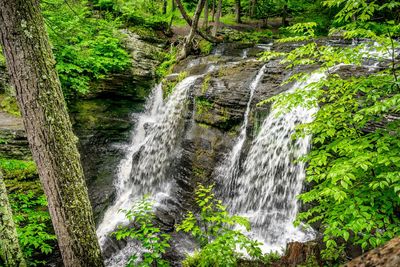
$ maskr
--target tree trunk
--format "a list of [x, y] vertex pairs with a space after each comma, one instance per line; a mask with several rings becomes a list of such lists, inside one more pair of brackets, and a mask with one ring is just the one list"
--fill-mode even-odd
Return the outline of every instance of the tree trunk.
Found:
[[218, 5], [216, 14], [215, 23], [212, 33], [212, 37], [213, 36], [215, 37], [220, 26], [220, 21], [222, 6], [222, 0], [218, 0]]
[[162, 14], [165, 15], [167, 14], [167, 0], [163, 0], [163, 9]]
[[288, 6], [286, 3], [283, 8], [282, 15], [282, 26], [286, 27], [287, 25], [288, 27], [287, 15], [288, 17]]
[[171, 7], [173, 13], [176, 9], [176, 7], [175, 0], [171, 0]]
[[255, 9], [257, 1], [258, 0], [251, 0], [249, 12], [249, 15], [252, 19], [255, 15]]
[[215, 16], [216, 10], [215, 1], [217, 0], [211, 0], [212, 2], [211, 21], [214, 22], [215, 20]]
[[[181, 1], [179, 0], [175, 0], [176, 3], [178, 8], [179, 9], [182, 16], [188, 24], [188, 25], [192, 27], [193, 23], [192, 19], [189, 17], [184, 8]], [[210, 42], [215, 43], [218, 41], [214, 39], [201, 31], [196, 27], [196, 33], [198, 34], [204, 39]]]
[[192, 49], [193, 45], [193, 41], [195, 34], [197, 31], [199, 21], [201, 13], [204, 7], [206, 0], [199, 0], [194, 16], [189, 34], [186, 38], [185, 42], [180, 55], [179, 54], [178, 60], [180, 60], [186, 58], [189, 54]]
[[209, 7], [208, 0], [205, 1], [204, 12], [204, 17], [203, 26], [207, 31], [208, 25], [209, 9]]
[[47, 197], [49, 210], [65, 267], [72, 267], [88, 266], [92, 267], [104, 266], [95, 230], [93, 217], [78, 151], [76, 145], [78, 140], [73, 133], [55, 66], [55, 62], [49, 42], [43, 18], [41, 13], [39, 0], [15, 0], [11, 1], [0, 1], [0, 37], [12, 83], [15, 88], [18, 103], [23, 119], [33, 157], [36, 163], [43, 188]]
[[235, 0], [235, 7], [236, 19], [236, 23], [242, 23], [241, 18], [241, 1], [239, 0]]
[[15, 226], [12, 215], [12, 211], [9, 203], [6, 188], [3, 179], [2, 173], [0, 171], [0, 266], [6, 266], [25, 267], [26, 265], [21, 249], [19, 245], [17, 234]]
[[181, 1], [179, 0], [175, 0], [175, 2], [177, 6], [180, 11], [181, 14], [184, 19], [188, 24], [190, 26], [192, 26], [192, 20], [186, 12], [186, 11]]

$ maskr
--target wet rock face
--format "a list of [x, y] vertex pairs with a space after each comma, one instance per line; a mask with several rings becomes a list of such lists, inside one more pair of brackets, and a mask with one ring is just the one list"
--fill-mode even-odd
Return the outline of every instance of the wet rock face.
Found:
[[[233, 146], [244, 118], [244, 115], [250, 95], [250, 84], [265, 63], [258, 61], [253, 57], [243, 58], [243, 47], [234, 52], [230, 46], [229, 55], [212, 55], [200, 58], [193, 58], [185, 60], [175, 67], [175, 71], [183, 71], [196, 75], [207, 73], [198, 79], [192, 90], [190, 99], [191, 104], [187, 115], [186, 130], [180, 144], [180, 157], [176, 159], [171, 169], [175, 172], [174, 178], [177, 184], [176, 197], [185, 209], [193, 210], [193, 193], [198, 183], [208, 184], [216, 182], [216, 169], [222, 162], [226, 154], [231, 150]], [[248, 132], [255, 134], [257, 125], [261, 123], [268, 113], [268, 107], [255, 107], [258, 102], [288, 89], [280, 86], [288, 71], [276, 60], [267, 63], [264, 76], [254, 93], [251, 109], [250, 120]], [[211, 71], [206, 73], [210, 66], [215, 68]]]
[[130, 132], [134, 125], [133, 114], [140, 112], [143, 108], [143, 102], [116, 98], [112, 99], [101, 99], [81, 100], [70, 105], [70, 116], [74, 130], [80, 141], [79, 144], [81, 159], [88, 185], [89, 195], [93, 207], [96, 224], [98, 223], [104, 211], [113, 200], [115, 196], [115, 190], [113, 183], [117, 170], [120, 159], [124, 157], [124, 149], [129, 144]]
[[22, 119], [4, 112], [0, 112], [0, 157], [4, 158], [24, 160], [29, 160], [31, 157], [29, 146], [23, 124]]

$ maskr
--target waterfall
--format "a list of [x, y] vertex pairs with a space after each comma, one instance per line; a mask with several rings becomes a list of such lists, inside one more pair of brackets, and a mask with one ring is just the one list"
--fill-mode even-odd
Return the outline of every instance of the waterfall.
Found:
[[264, 65], [259, 71], [256, 76], [251, 82], [249, 87], [250, 95], [247, 104], [244, 116], [244, 121], [241, 126], [239, 135], [231, 151], [227, 156], [222, 165], [217, 170], [220, 181], [229, 181], [223, 188], [223, 192], [222, 193], [225, 198], [230, 196], [230, 192], [235, 191], [236, 185], [236, 181], [239, 174], [240, 168], [240, 160], [242, 149], [247, 137], [247, 130], [252, 100], [253, 100], [254, 92], [263, 76], [264, 75], [266, 66]]
[[125, 215], [119, 211], [122, 209], [130, 209], [135, 201], [146, 194], [156, 198], [167, 197], [170, 186], [170, 182], [166, 178], [165, 172], [171, 158], [174, 153], [174, 149], [183, 125], [183, 115], [187, 108], [187, 100], [189, 88], [193, 86], [198, 76], [190, 76], [177, 84], [174, 90], [165, 103], [163, 101], [161, 84], [157, 85], [153, 90], [146, 104], [145, 110], [138, 118], [135, 129], [133, 131], [130, 144], [126, 151], [126, 156], [120, 163], [115, 184], [117, 194], [115, 202], [106, 210], [103, 219], [97, 229], [97, 233], [101, 245], [103, 246], [109, 234], [116, 229], [118, 225], [126, 223]]
[[[296, 107], [286, 114], [279, 114], [272, 106], [272, 111], [262, 124], [260, 132], [253, 141], [247, 156], [243, 164], [241, 173], [235, 180], [235, 176], [228, 176], [226, 184], [232, 195], [228, 204], [230, 211], [249, 218], [253, 227], [252, 234], [265, 243], [265, 250], [280, 250], [286, 246], [287, 242], [294, 240], [304, 241], [312, 237], [313, 233], [308, 233], [304, 230], [292, 226], [299, 208], [296, 197], [301, 192], [305, 175], [305, 167], [303, 162], [295, 163], [294, 161], [306, 153], [310, 146], [310, 136], [294, 140], [291, 136], [298, 124], [311, 122], [317, 108]], [[289, 92], [308, 85], [321, 79], [326, 74], [320, 73], [315, 73], [305, 82], [295, 84]], [[234, 171], [238, 168], [235, 164], [234, 168], [228, 172]], [[240, 137], [235, 147], [241, 142]]]

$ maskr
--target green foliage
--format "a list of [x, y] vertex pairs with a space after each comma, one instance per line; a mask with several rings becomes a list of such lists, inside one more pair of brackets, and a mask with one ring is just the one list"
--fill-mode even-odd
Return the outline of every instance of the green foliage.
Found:
[[213, 48], [213, 44], [207, 41], [202, 39], [202, 41], [201, 39], [198, 45], [200, 50], [200, 53], [203, 55], [207, 55], [211, 53]]
[[2, 52], [2, 48], [0, 46], [0, 66], [5, 66], [5, 62], [6, 64], [5, 59], [5, 58]]
[[166, 76], [171, 73], [174, 65], [175, 65], [176, 61], [176, 49], [170, 49], [172, 50], [168, 53], [165, 53], [161, 55], [160, 61], [162, 62], [157, 68], [155, 72], [157, 78], [162, 78]]
[[211, 77], [211, 75], [209, 74], [207, 74], [204, 79], [202, 84], [201, 91], [203, 95], [206, 93], [210, 85]]
[[89, 92], [91, 81], [104, 78], [109, 73], [122, 71], [129, 66], [130, 62], [129, 56], [122, 46], [121, 41], [122, 36], [117, 30], [120, 24], [115, 20], [110, 17], [92, 17], [91, 11], [88, 7], [87, 1], [77, 1], [69, 2], [61, 0], [49, 0], [42, 3], [43, 11], [51, 41], [54, 47], [53, 51], [57, 62], [56, 68], [58, 72], [64, 91], [65, 97], [71, 97], [77, 94], [84, 94]]
[[0, 95], [0, 106], [2, 110], [8, 113], [19, 117], [21, 116], [20, 113], [15, 96], [4, 95]]
[[160, 233], [160, 230], [154, 223], [155, 216], [153, 212], [153, 203], [145, 196], [142, 200], [136, 202], [131, 210], [122, 210], [125, 214], [126, 217], [134, 226], [120, 226], [118, 230], [112, 234], [119, 240], [130, 238], [139, 241], [142, 246], [145, 250], [142, 255], [142, 259], [138, 263], [138, 256], [135, 254], [131, 256], [126, 266], [136, 266], [141, 267], [157, 266], [164, 267], [169, 266], [168, 262], [162, 259], [162, 256], [170, 246], [168, 242], [170, 239], [170, 235], [164, 233]]
[[171, 19], [171, 13], [164, 14], [162, 13], [163, 1], [161, 0], [152, 1], [144, 0], [94, 0], [95, 7], [101, 10], [109, 11], [115, 16], [116, 16], [124, 22], [130, 25], [140, 25], [157, 30], [166, 30], [168, 27], [168, 23]]
[[180, 73], [176, 79], [172, 80], [170, 80], [164, 79], [162, 83], [163, 95], [163, 97], [164, 99], [171, 95], [176, 85], [188, 76], [188, 72], [184, 71]]
[[[306, 40], [308, 43], [288, 53], [266, 53], [263, 58], [283, 57], [282, 63], [291, 68], [301, 65], [313, 65], [318, 64], [326, 75], [321, 80], [293, 93], [273, 98], [276, 107], [284, 112], [298, 105], [308, 106], [321, 106], [313, 122], [299, 126], [296, 138], [310, 133], [313, 137], [312, 150], [303, 160], [308, 162], [307, 179], [313, 186], [311, 190], [300, 195], [302, 202], [312, 204], [311, 208], [299, 215], [297, 220], [311, 224], [320, 221], [326, 247], [322, 256], [327, 260], [337, 261], [342, 257], [346, 243], [356, 244], [366, 250], [379, 246], [394, 237], [400, 235], [400, 220], [398, 213], [400, 206], [400, 121], [397, 117], [400, 111], [400, 85], [398, 80], [399, 70], [396, 66], [395, 52], [400, 46], [393, 38], [399, 34], [399, 25], [389, 21], [381, 23], [378, 28], [368, 21], [374, 18], [374, 10], [379, 8], [373, 2], [359, 1], [325, 1], [328, 6], [339, 5], [344, 7], [337, 13], [336, 20], [342, 24], [355, 16], [360, 20], [356, 23], [351, 22], [337, 29], [346, 38], [369, 38], [369, 42], [349, 48], [325, 46], [311, 40], [315, 35], [312, 29], [316, 25], [308, 24], [293, 25], [290, 30], [300, 35], [280, 41]], [[333, 67], [342, 63], [358, 66], [367, 58], [374, 58], [383, 62], [384, 67], [374, 71], [363, 71], [356, 76], [348, 77], [332, 73]], [[287, 81], [307, 79], [309, 74], [299, 73]], [[390, 55], [389, 61], [384, 59]]]
[[239, 230], [235, 230], [241, 227], [248, 231], [250, 230], [250, 223], [246, 218], [234, 215], [230, 215], [220, 200], [216, 200], [212, 192], [213, 186], [206, 187], [199, 184], [195, 194], [195, 200], [200, 210], [198, 216], [191, 212], [188, 213], [182, 223], [177, 226], [176, 230], [185, 232], [190, 234], [197, 239], [202, 249], [196, 252], [183, 261], [183, 266], [198, 266], [202, 267], [213, 266], [237, 266], [238, 260], [244, 257], [244, 250], [252, 260], [261, 260], [263, 256], [260, 247], [260, 243], [252, 240], [245, 235]]
[[14, 220], [16, 224], [19, 241], [26, 260], [29, 266], [41, 266], [46, 264], [46, 256], [52, 252], [56, 244], [56, 240], [47, 208], [47, 203], [39, 182], [35, 164], [31, 161], [27, 161], [7, 159], [0, 159], [0, 168], [3, 174], [9, 195], [9, 199], [13, 212]]
[[211, 102], [207, 99], [203, 97], [196, 97], [195, 100], [196, 109], [196, 113], [199, 115], [206, 113], [208, 113], [213, 107], [213, 103]]
[[56, 236], [55, 236], [51, 227], [51, 220], [47, 208], [47, 202], [44, 194], [38, 195], [31, 191], [21, 194], [23, 193], [13, 193], [9, 195], [10, 202], [13, 210], [13, 219], [17, 226], [17, 233], [22, 250], [29, 266], [46, 265], [46, 259], [44, 255], [50, 254], [53, 250], [55, 245]]
[[17, 186], [22, 181], [34, 180], [38, 180], [36, 166], [33, 161], [27, 161], [10, 159], [0, 158], [0, 168], [2, 171], [4, 179], [7, 183], [8, 188], [10, 184], [9, 180], [17, 180]]

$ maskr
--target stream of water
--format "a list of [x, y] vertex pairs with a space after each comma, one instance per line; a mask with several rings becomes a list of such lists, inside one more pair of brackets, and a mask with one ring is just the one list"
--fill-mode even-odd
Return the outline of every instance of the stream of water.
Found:
[[121, 209], [130, 209], [136, 200], [147, 194], [156, 199], [167, 197], [171, 184], [166, 178], [165, 171], [169, 164], [169, 160], [174, 152], [175, 145], [178, 139], [178, 135], [182, 132], [183, 120], [183, 115], [187, 107], [187, 103], [188, 91], [199, 76], [190, 76], [179, 83], [164, 104], [163, 100], [161, 84], [157, 85], [153, 90], [147, 102], [145, 110], [139, 117], [136, 128], [133, 132], [131, 142], [126, 152], [125, 158], [121, 161], [115, 185], [117, 193], [115, 202], [109, 207], [105, 213], [102, 221], [97, 229], [97, 234], [101, 245], [103, 246], [107, 239], [108, 234], [115, 230], [118, 225], [127, 223], [124, 213], [120, 212]]
[[[280, 114], [272, 106], [272, 110], [264, 121], [258, 134], [253, 141], [239, 173], [239, 161], [230, 169], [225, 172], [229, 174], [224, 177], [225, 195], [229, 197], [225, 201], [232, 212], [249, 218], [253, 229], [250, 234], [264, 243], [264, 251], [282, 251], [289, 241], [305, 241], [313, 237], [313, 232], [298, 228], [292, 226], [299, 209], [296, 196], [301, 192], [305, 175], [305, 167], [303, 162], [295, 163], [295, 161], [305, 154], [310, 146], [310, 136], [294, 140], [292, 136], [297, 125], [312, 121], [316, 108], [309, 108], [297, 107], [286, 113]], [[316, 82], [326, 75], [322, 73], [316, 73], [311, 75], [306, 82], [294, 84], [290, 91], [306, 86], [312, 82]], [[228, 158], [235, 159], [238, 152], [233, 149]], [[240, 137], [235, 146], [243, 146]], [[247, 117], [242, 127], [247, 125]], [[234, 175], [230, 175], [233, 170]]]
[[218, 169], [217, 174], [219, 180], [223, 181], [224, 185], [222, 188], [222, 196], [225, 198], [229, 198], [230, 194], [235, 191], [238, 176], [240, 172], [240, 161], [242, 153], [243, 146], [247, 138], [247, 131], [252, 102], [255, 91], [262, 78], [264, 75], [266, 66], [264, 65], [258, 72], [254, 79], [251, 82], [249, 87], [250, 95], [247, 104], [244, 116], [244, 120], [241, 126], [239, 135], [230, 153], [226, 157], [223, 163]]

